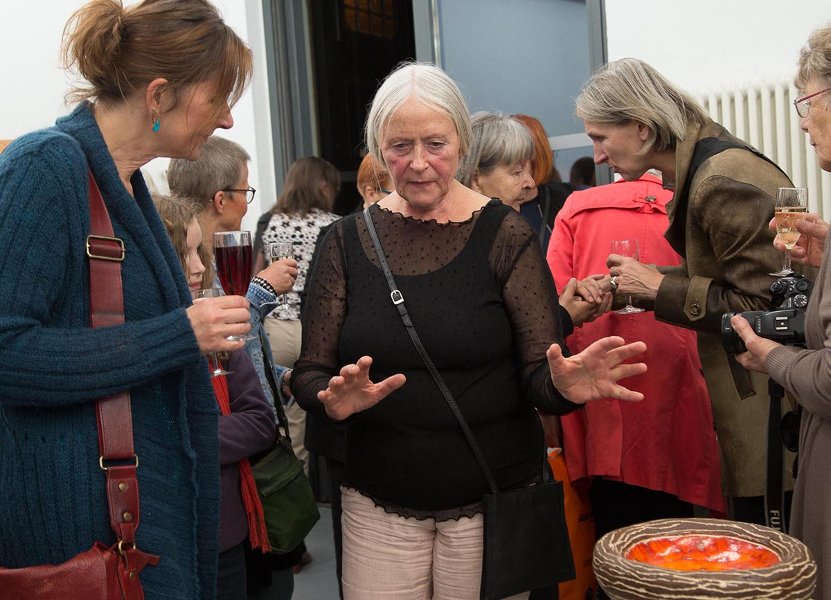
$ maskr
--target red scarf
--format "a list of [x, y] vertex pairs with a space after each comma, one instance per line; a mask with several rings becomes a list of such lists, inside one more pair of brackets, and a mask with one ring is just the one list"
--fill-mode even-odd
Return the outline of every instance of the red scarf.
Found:
[[[239, 467], [242, 497], [247, 516], [249, 531], [249, 538], [252, 548], [260, 548], [264, 554], [271, 550], [264, 518], [264, 514], [258, 491], [255, 483], [249, 459], [243, 459], [238, 462]], [[211, 377], [216, 398], [222, 415], [227, 417], [231, 412], [228, 385], [225, 375]]]

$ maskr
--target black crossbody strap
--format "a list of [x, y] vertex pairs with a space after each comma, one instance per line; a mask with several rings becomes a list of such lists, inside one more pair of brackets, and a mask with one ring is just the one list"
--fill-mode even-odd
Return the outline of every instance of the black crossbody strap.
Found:
[[364, 209], [363, 214], [372, 243], [390, 289], [390, 297], [397, 309], [413, 343], [442, 394], [445, 398], [460, 426], [485, 476], [491, 492], [495, 494], [499, 492], [499, 488], [479, 446], [463, 415], [445, 382], [427, 353], [414, 327], [404, 303], [404, 298], [396, 284], [382, 248], [380, 240], [375, 229], [371, 215], [368, 207]]

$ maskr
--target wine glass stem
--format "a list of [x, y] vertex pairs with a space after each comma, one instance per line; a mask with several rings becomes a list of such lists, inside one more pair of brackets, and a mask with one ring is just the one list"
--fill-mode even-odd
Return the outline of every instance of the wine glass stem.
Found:
[[632, 307], [632, 298], [631, 296], [627, 296], [627, 306]]
[[792, 271], [791, 264], [791, 256], [790, 251], [786, 249], [784, 253], [784, 270], [788, 271]]

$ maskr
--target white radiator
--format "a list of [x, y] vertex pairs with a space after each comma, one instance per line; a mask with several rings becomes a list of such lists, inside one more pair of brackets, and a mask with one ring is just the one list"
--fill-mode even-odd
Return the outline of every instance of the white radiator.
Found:
[[807, 187], [809, 191], [809, 211], [818, 213], [827, 221], [831, 221], [831, 173], [823, 171], [818, 167], [814, 150], [808, 143], [808, 136], [799, 127], [799, 120], [792, 101], [799, 96], [792, 82], [793, 76], [766, 84], [740, 87], [734, 90], [724, 90], [701, 94], [697, 98], [715, 121], [719, 122], [734, 135], [760, 150], [790, 176], [795, 185]]

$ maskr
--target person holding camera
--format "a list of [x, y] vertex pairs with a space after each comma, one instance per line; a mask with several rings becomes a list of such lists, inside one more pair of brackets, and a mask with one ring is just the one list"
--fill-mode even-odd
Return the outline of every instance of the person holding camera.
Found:
[[[831, 598], [831, 571], [825, 563], [831, 556], [831, 527], [828, 523], [828, 516], [831, 511], [831, 479], [828, 475], [831, 464], [831, 308], [831, 277], [828, 272], [831, 246], [824, 244], [829, 227], [815, 215], [797, 225], [802, 235], [793, 253], [798, 261], [820, 267], [805, 316], [805, 348], [784, 345], [756, 335], [746, 319], [736, 314], [730, 322], [747, 347], [747, 352], [737, 355], [738, 362], [747, 369], [769, 374], [771, 378], [795, 396], [802, 408], [799, 437], [798, 474], [795, 485], [791, 516], [790, 533], [805, 542], [812, 552], [818, 567], [816, 598]], [[803, 95], [794, 102], [802, 130], [808, 134], [821, 168], [831, 172], [831, 25], [813, 32], [800, 55], [796, 86]]]
[[640, 307], [654, 310], [656, 319], [698, 331], [698, 349], [713, 408], [713, 414], [722, 456], [723, 493], [729, 498], [729, 515], [736, 520], [765, 523], [764, 495], [766, 488], [766, 435], [768, 414], [767, 377], [746, 372], [724, 351], [719, 334], [722, 314], [729, 311], [767, 310], [770, 302], [770, 273], [778, 269], [779, 256], [771, 244], [773, 236], [767, 225], [774, 213], [774, 197], [778, 187], [791, 185], [788, 177], [769, 161], [715, 123], [692, 97], [675, 87], [651, 66], [636, 59], [622, 59], [601, 67], [586, 84], [576, 101], [576, 115], [584, 121], [586, 132], [593, 141], [595, 163], [606, 163], [626, 180], [634, 181], [650, 168], [661, 170], [665, 187], [674, 189], [673, 201], [668, 205], [670, 225], [664, 236], [685, 261], [678, 267], [656, 267], [614, 254], [608, 257], [612, 285], [620, 296], [632, 296]]

